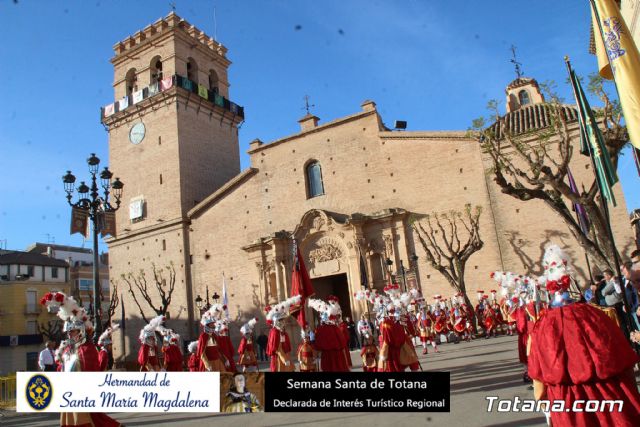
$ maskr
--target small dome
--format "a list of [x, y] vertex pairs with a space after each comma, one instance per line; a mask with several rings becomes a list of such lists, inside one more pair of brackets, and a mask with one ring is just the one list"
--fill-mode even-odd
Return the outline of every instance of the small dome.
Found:
[[[530, 132], [547, 128], [552, 125], [552, 113], [553, 105], [544, 103], [546, 104], [538, 104], [528, 105], [503, 115], [504, 125], [500, 126], [499, 122], [493, 123], [489, 128], [495, 136], [496, 139], [502, 139], [504, 135], [504, 128], [506, 127], [511, 135], [521, 135]], [[560, 108], [560, 113], [569, 123], [578, 121], [578, 113], [575, 107], [568, 105], [562, 105]]]

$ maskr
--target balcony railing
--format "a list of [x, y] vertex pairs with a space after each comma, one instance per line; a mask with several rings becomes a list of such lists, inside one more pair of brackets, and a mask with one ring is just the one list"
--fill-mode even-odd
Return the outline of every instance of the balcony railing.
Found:
[[195, 83], [187, 78], [177, 74], [163, 79], [149, 86], [135, 92], [131, 96], [128, 95], [117, 101], [101, 108], [101, 121], [121, 111], [123, 111], [144, 100], [176, 86], [191, 92], [206, 100], [210, 103], [232, 113], [240, 118], [244, 119], [244, 108], [236, 104], [214, 91], [210, 90], [203, 85]]

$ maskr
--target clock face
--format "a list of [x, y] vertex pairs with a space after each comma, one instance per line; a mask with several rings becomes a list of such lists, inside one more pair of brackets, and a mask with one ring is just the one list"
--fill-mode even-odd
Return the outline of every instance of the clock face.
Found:
[[141, 122], [134, 124], [134, 126], [130, 129], [129, 136], [130, 142], [137, 145], [137, 144], [141, 143], [145, 136], [145, 125]]

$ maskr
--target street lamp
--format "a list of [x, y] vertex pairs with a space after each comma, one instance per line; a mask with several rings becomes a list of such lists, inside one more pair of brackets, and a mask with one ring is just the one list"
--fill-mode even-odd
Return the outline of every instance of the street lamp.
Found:
[[[92, 222], [93, 232], [93, 299], [95, 331], [94, 340], [98, 339], [102, 332], [101, 309], [101, 289], [99, 281], [98, 235], [104, 223], [104, 213], [109, 212], [114, 212], [119, 209], [124, 185], [117, 177], [112, 181], [113, 174], [106, 166], [99, 175], [100, 185], [103, 190], [103, 197], [100, 196], [97, 179], [99, 170], [100, 160], [93, 152], [87, 160], [91, 177], [91, 188], [82, 181], [76, 190], [75, 188], [76, 177], [69, 170], [62, 178], [68, 204], [73, 208], [87, 212]], [[78, 192], [79, 197], [77, 203], [72, 203], [74, 189]], [[115, 200], [115, 206], [111, 205], [109, 198], [112, 193]]]
[[211, 306], [209, 302], [209, 290], [207, 285], [206, 288], [206, 299], [204, 299], [198, 294], [195, 299], [195, 304], [199, 311], [201, 315], [208, 310]]
[[219, 299], [220, 299], [220, 296], [216, 293], [218, 292], [214, 292], [213, 296], [212, 297], [214, 304], [217, 304]]

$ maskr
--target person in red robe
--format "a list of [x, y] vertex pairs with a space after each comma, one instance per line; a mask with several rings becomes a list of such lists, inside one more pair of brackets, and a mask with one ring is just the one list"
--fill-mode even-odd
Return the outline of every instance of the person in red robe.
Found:
[[319, 313], [321, 322], [316, 328], [315, 333], [314, 347], [320, 354], [320, 369], [324, 372], [346, 372], [350, 371], [349, 363], [350, 355], [348, 348], [348, 331], [344, 322], [340, 325], [344, 325], [344, 329], [338, 325], [340, 308], [337, 302], [327, 302], [317, 299], [308, 299], [308, 305]]
[[250, 367], [254, 367], [257, 372], [259, 370], [254, 345], [254, 338], [253, 331], [254, 327], [257, 322], [257, 318], [255, 318], [250, 320], [240, 328], [242, 336], [238, 349], [239, 359], [238, 364], [242, 366], [243, 372], [246, 372]]
[[221, 349], [219, 342], [219, 338], [215, 332], [216, 326], [216, 322], [221, 318], [224, 311], [221, 304], [214, 304], [201, 316], [201, 325], [203, 329], [199, 337], [197, 346], [196, 355], [199, 364], [198, 371], [223, 372], [228, 371], [230, 364]]
[[527, 373], [527, 355], [526, 348], [528, 340], [528, 335], [529, 333], [527, 321], [527, 316], [524, 305], [524, 301], [520, 301], [516, 296], [512, 299], [514, 306], [518, 306], [515, 310], [516, 328], [518, 335], [518, 339], [517, 343], [518, 347], [518, 354], [520, 362], [526, 366], [523, 375], [523, 381], [527, 383], [531, 381]]
[[[553, 427], [564, 426], [596, 427], [601, 426], [629, 427], [638, 425], [640, 418], [640, 396], [632, 369], [640, 360], [615, 322], [599, 309], [586, 303], [573, 302], [568, 291], [571, 280], [568, 256], [558, 247], [554, 245], [547, 248], [543, 259], [547, 291], [551, 293], [552, 304], [539, 319], [530, 334], [528, 365], [529, 374], [534, 382], [534, 394], [537, 400], [563, 401], [568, 411], [551, 412], [550, 420]], [[619, 411], [607, 408], [593, 412], [585, 410], [585, 402], [591, 400], [600, 401], [623, 401]], [[571, 411], [574, 405], [580, 405], [581, 411]]]
[[[62, 349], [59, 354], [62, 360], [62, 372], [96, 372], [100, 370], [99, 354], [97, 348], [88, 337], [87, 330], [93, 330], [93, 325], [85, 311], [72, 297], [68, 297], [62, 292], [48, 293], [40, 302], [48, 308], [51, 312], [53, 307], [57, 308], [57, 316], [64, 321], [63, 331], [68, 335], [68, 339], [61, 343]], [[60, 427], [120, 427], [120, 423], [103, 413], [71, 412], [61, 412], [60, 417]]]
[[417, 371], [421, 369], [413, 341], [413, 338], [418, 335], [410, 319], [409, 313], [404, 312], [398, 317], [397, 323], [401, 325], [403, 329], [405, 337], [404, 343], [401, 345], [399, 362], [401, 371], [404, 371], [407, 367], [412, 371]]
[[495, 316], [495, 312], [490, 302], [488, 301], [489, 297], [486, 296], [482, 298], [486, 301], [484, 301], [484, 307], [482, 313], [483, 324], [485, 331], [485, 338], [487, 339], [491, 336], [496, 337], [496, 330], [498, 323]]
[[269, 334], [266, 353], [270, 358], [270, 372], [293, 371], [294, 367], [290, 360], [291, 346], [289, 336], [284, 330], [284, 326], [281, 321], [277, 321], [271, 329]]
[[187, 365], [189, 372], [197, 372], [201, 369], [199, 369], [200, 362], [197, 355], [198, 341], [191, 341], [188, 346], [188, 350], [190, 354], [188, 360]]
[[377, 372], [377, 361], [379, 352], [374, 339], [370, 331], [368, 332], [361, 333], [362, 339], [362, 346], [360, 354], [362, 361], [363, 372]]
[[296, 354], [299, 362], [299, 368], [300, 372], [317, 372], [317, 355], [315, 350], [313, 346], [310, 341], [310, 337], [308, 331], [302, 328], [301, 332], [301, 336], [302, 340], [298, 347]]
[[267, 356], [270, 357], [270, 368], [271, 372], [287, 372], [294, 371], [295, 367], [291, 360], [290, 354], [292, 349], [289, 337], [284, 328], [286, 319], [289, 315], [289, 309], [293, 306], [301, 303], [301, 296], [299, 295], [290, 298], [272, 307], [268, 307], [268, 312], [266, 316], [267, 322], [272, 327], [269, 333], [266, 352]]
[[112, 333], [119, 328], [119, 325], [114, 323], [109, 327], [105, 330], [98, 340], [98, 344], [100, 348], [99, 355], [99, 370], [103, 371], [112, 370], [114, 362], [112, 352]]
[[385, 317], [380, 326], [381, 343], [379, 355], [378, 372], [400, 372], [404, 370], [400, 361], [400, 350], [406, 340], [406, 335], [403, 327], [395, 319], [395, 306], [392, 304], [387, 304]]
[[218, 341], [220, 349], [229, 363], [228, 371], [232, 372], [237, 372], [236, 364], [234, 358], [235, 349], [229, 336], [228, 321], [227, 319], [221, 319], [216, 322], [216, 333], [218, 337]]
[[140, 366], [140, 371], [158, 371], [162, 370], [159, 358], [160, 354], [156, 342], [156, 332], [162, 331], [164, 330], [163, 323], [165, 319], [163, 316], [158, 316], [153, 319], [141, 330], [139, 338], [141, 345], [138, 355], [138, 363]]
[[435, 317], [431, 311], [430, 307], [426, 304], [420, 311], [418, 318], [418, 327], [420, 338], [423, 348], [422, 354], [428, 354], [427, 346], [430, 341], [435, 352], [438, 353], [438, 348], [436, 343], [434, 329]]
[[182, 352], [179, 347], [180, 339], [179, 335], [175, 333], [171, 330], [167, 330], [163, 341], [164, 367], [167, 372], [182, 372], [183, 368], [184, 360]]

